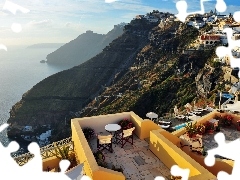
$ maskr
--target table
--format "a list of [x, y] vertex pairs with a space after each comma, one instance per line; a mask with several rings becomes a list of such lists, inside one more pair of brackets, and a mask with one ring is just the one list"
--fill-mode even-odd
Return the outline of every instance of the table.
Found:
[[[121, 126], [117, 124], [108, 124], [105, 126], [105, 130], [111, 133], [112, 134], [113, 132], [113, 137], [115, 140], [116, 135], [116, 131], [120, 130], [121, 128]], [[116, 141], [113, 142], [116, 143]]]

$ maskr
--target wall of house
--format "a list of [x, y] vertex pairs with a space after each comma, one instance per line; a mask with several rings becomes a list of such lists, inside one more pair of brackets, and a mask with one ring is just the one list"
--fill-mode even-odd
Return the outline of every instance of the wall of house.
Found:
[[[115, 116], [112, 116], [108, 117], [108, 115], [106, 116], [101, 116], [100, 119], [92, 118], [94, 119], [88, 118], [88, 125], [86, 122], [86, 118], [81, 118], [73, 119], [71, 123], [72, 133], [72, 139], [74, 143], [74, 152], [75, 152], [78, 163], [84, 163], [83, 169], [87, 176], [88, 176], [95, 180], [108, 179], [121, 180], [125, 180], [125, 176], [122, 173], [108, 169], [100, 167], [97, 163], [93, 155], [93, 153], [82, 131], [82, 127], [80, 125], [82, 120], [84, 123], [82, 124], [86, 126], [84, 127], [90, 127], [94, 129], [96, 129], [100, 126], [94, 126], [94, 125], [99, 123], [103, 125], [105, 120], [109, 123], [113, 123], [112, 122], [108, 120]], [[124, 115], [116, 118], [122, 117], [126, 118], [126, 114], [122, 114]], [[96, 123], [96, 119], [97, 121], [98, 123]], [[100, 121], [102, 120], [103, 122]]]
[[169, 140], [164, 136], [169, 137], [173, 142], [175, 138], [172, 138], [172, 136], [166, 134], [168, 133], [162, 133], [166, 135], [165, 136], [163, 135], [161, 134], [161, 130], [154, 130], [150, 132], [150, 150], [167, 166], [170, 170], [173, 165], [177, 165], [182, 168], [186, 169], [186, 168], [190, 169], [190, 176], [192, 180], [194, 179], [194, 175], [195, 176], [202, 179], [206, 179], [215, 178], [215, 176], [208, 171], [199, 164], [193, 159], [189, 156], [183, 151], [175, 145]]
[[93, 179], [96, 180], [125, 180], [125, 178], [122, 173], [108, 169], [99, 166], [99, 170], [94, 172]]
[[95, 133], [104, 132], [106, 132], [105, 127], [108, 124], [118, 123], [121, 120], [126, 119], [124, 118], [130, 119], [130, 113], [128, 112], [124, 113], [119, 113], [106, 115], [102, 115], [89, 117], [79, 118], [75, 118], [79, 120], [79, 123], [82, 128], [90, 127], [94, 129], [95, 131]]
[[73, 119], [71, 122], [72, 136], [72, 140], [74, 144], [74, 150], [76, 158], [79, 164], [80, 163], [84, 163], [83, 169], [87, 176], [93, 178], [93, 175], [94, 171], [98, 171], [98, 165], [95, 159], [87, 141], [85, 137], [79, 124], [79, 123], [78, 119]]
[[134, 134], [138, 136], [139, 139], [144, 140], [145, 138], [149, 138], [150, 136], [150, 132], [151, 130], [162, 129], [161, 127], [160, 127], [152, 121], [148, 119], [144, 119], [144, 120], [137, 115], [132, 111], [130, 113], [130, 119], [134, 126], [135, 127]]
[[43, 159], [43, 170], [46, 171], [48, 167], [51, 169], [59, 167], [59, 165], [60, 159], [59, 159], [56, 157], [50, 157], [46, 159]]

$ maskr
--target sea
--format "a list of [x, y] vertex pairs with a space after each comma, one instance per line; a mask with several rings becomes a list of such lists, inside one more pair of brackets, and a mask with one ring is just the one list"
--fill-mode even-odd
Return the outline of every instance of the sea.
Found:
[[[30, 89], [36, 84], [42, 80], [56, 73], [65, 70], [70, 68], [66, 66], [58, 66], [50, 65], [46, 63], [40, 63], [41, 60], [46, 60], [46, 56], [50, 53], [56, 50], [59, 47], [53, 48], [28, 48], [25, 46], [11, 46], [6, 50], [0, 50], [0, 125], [5, 124], [10, 116], [9, 112], [13, 105], [17, 103], [22, 97], [22, 95]], [[8, 145], [10, 141], [6, 134], [6, 129], [0, 133], [0, 141], [4, 146]]]

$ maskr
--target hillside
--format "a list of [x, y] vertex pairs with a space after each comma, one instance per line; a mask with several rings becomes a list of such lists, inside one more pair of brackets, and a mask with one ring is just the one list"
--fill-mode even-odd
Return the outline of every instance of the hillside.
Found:
[[68, 43], [65, 44], [55, 51], [47, 55], [46, 60], [47, 58], [47, 63], [52, 64], [74, 66], [79, 65], [84, 62], [91, 58], [92, 58], [102, 51], [105, 47], [115, 39], [123, 34], [123, 30], [124, 24], [119, 24], [121, 25], [115, 25], [113, 29], [106, 34], [99, 34], [95, 33], [92, 31], [87, 31]]
[[[180, 22], [175, 21], [166, 23], [164, 27], [159, 27], [157, 23], [151, 23], [144, 19], [136, 19], [124, 27], [124, 33], [104, 48], [102, 52], [80, 65], [53, 75], [40, 82], [27, 92], [18, 103], [13, 106], [10, 113], [10, 118], [7, 122], [12, 124], [8, 132], [10, 137], [22, 134], [16, 127], [21, 126], [30, 125], [34, 126], [50, 124], [55, 131], [52, 141], [61, 139], [70, 135], [70, 122], [71, 118], [128, 111], [133, 111], [144, 119], [147, 112], [153, 111], [162, 116], [166, 113], [173, 111], [174, 106], [183, 107], [186, 103], [190, 103], [197, 98], [196, 91], [200, 91], [196, 85], [196, 76], [201, 86], [209, 83], [209, 93], [205, 94], [207, 99], [213, 99], [215, 92], [221, 88], [218, 82], [222, 81], [223, 72], [219, 63], [214, 63], [212, 58], [216, 57], [215, 52], [215, 47], [206, 48], [192, 51], [195, 53], [188, 53], [190, 45], [197, 39], [200, 32], [196, 29]], [[203, 94], [207, 92], [202, 91]]]
[[141, 20], [130, 23], [133, 27], [138, 29], [138, 34], [129, 31], [124, 33], [108, 45], [101, 53], [78, 66], [72, 68], [53, 75], [43, 80], [34, 86], [34, 87], [24, 94], [21, 100], [13, 106], [10, 112], [10, 116], [8, 123], [12, 124], [8, 132], [9, 137], [20, 135], [22, 132], [16, 128], [20, 126], [31, 125], [35, 127], [48, 124], [55, 128], [58, 126], [62, 129], [60, 134], [56, 135], [60, 140], [64, 135], [64, 129], [63, 125], [66, 119], [70, 121], [70, 111], [77, 111], [84, 107], [85, 105], [93, 100], [96, 95], [101, 93], [103, 85], [110, 85], [116, 74], [122, 72], [132, 65], [135, 59], [136, 54], [145, 46], [149, 43], [148, 36], [148, 32], [157, 24], [150, 24], [145, 20]]

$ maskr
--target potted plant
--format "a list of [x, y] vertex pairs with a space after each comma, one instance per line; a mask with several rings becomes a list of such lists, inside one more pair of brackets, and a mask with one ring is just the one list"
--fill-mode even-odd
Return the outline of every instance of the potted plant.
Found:
[[231, 126], [232, 124], [233, 117], [230, 115], [226, 115], [224, 116], [220, 116], [220, 121], [223, 126]]
[[83, 132], [87, 140], [91, 139], [95, 134], [95, 132], [92, 128], [88, 127], [87, 127], [83, 129]]
[[197, 132], [198, 133], [197, 129], [197, 125], [196, 124], [198, 123], [194, 123], [194, 125], [191, 121], [189, 124], [188, 122], [186, 126], [185, 126], [187, 134], [188, 134], [191, 139], [192, 137], [196, 136]]
[[202, 124], [200, 124], [197, 126], [197, 130], [198, 134], [203, 135], [205, 132], [205, 126]]
[[55, 148], [55, 152], [54, 154], [58, 159], [62, 160], [64, 159], [69, 160], [70, 164], [69, 168], [66, 170], [69, 170], [77, 165], [77, 162], [75, 157], [69, 152], [70, 150], [70, 146], [67, 146], [63, 145], [62, 147], [58, 146]]
[[120, 125], [123, 130], [129, 129], [133, 127], [133, 123], [129, 120], [126, 118], [122, 120], [118, 123]]
[[220, 125], [218, 123], [218, 127], [217, 125], [215, 131], [218, 132], [220, 132]]
[[209, 134], [213, 134], [214, 132], [214, 124], [208, 121], [205, 123], [206, 130]]
[[97, 151], [93, 153], [93, 154], [95, 158], [95, 160], [96, 160], [98, 165], [103, 167], [107, 167], [107, 163], [105, 161], [105, 157], [102, 151], [101, 150], [97, 150]]

